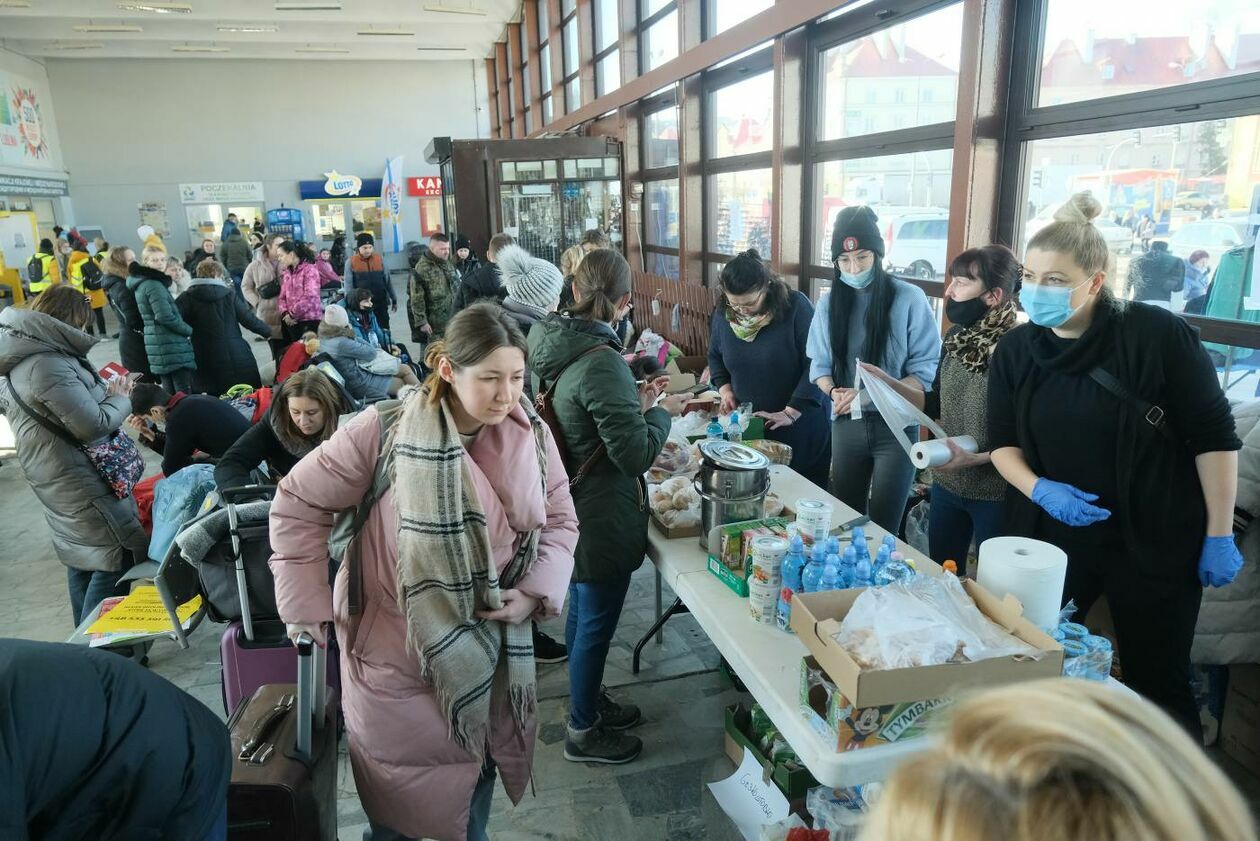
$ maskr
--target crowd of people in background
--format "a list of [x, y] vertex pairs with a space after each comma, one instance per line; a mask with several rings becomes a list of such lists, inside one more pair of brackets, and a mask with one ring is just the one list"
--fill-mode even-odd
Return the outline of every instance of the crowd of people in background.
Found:
[[[181, 261], [151, 232], [135, 248], [68, 237], [43, 241], [31, 265], [30, 306], [0, 312], [0, 373], [23, 469], [48, 518], [76, 625], [119, 587], [120, 574], [145, 557], [146, 540], [130, 488], [101, 481], [136, 456], [130, 437], [160, 454], [163, 475], [210, 461], [220, 487], [278, 480], [271, 516], [272, 568], [287, 634], [346, 640], [364, 632], [348, 613], [346, 569], [329, 584], [327, 546], [332, 515], [360, 504], [385, 458], [392, 480], [369, 515], [361, 543], [366, 636], [343, 653], [342, 701], [354, 773], [374, 839], [483, 836], [496, 775], [515, 802], [528, 786], [536, 731], [534, 662], [568, 662], [570, 699], [563, 755], [571, 761], [618, 764], [636, 760], [644, 744], [629, 732], [644, 716], [603, 686], [604, 667], [634, 573], [646, 557], [648, 521], [643, 481], [691, 396], [665, 393], [668, 377], [636, 377], [622, 357], [633, 335], [631, 267], [602, 230], [589, 231], [553, 265], [498, 232], [480, 257], [467, 237], [432, 234], [410, 271], [403, 302], [370, 233], [337, 238], [327, 251], [229, 219]], [[1092, 224], [1102, 208], [1083, 193], [1033, 236], [1022, 260], [999, 244], [967, 249], [950, 263], [944, 338], [923, 289], [886, 271], [881, 226], [870, 207], [843, 207], [830, 234], [835, 283], [817, 303], [789, 287], [753, 249], [727, 262], [719, 274], [720, 302], [711, 317], [707, 375], [727, 412], [751, 402], [771, 438], [792, 446], [791, 467], [888, 531], [900, 533], [915, 472], [897, 437], [854, 380], [877, 377], [951, 434], [977, 441], [931, 474], [930, 556], [965, 566], [971, 546], [1001, 533], [1039, 537], [1069, 551], [1067, 589], [1081, 618], [1101, 596], [1110, 602], [1127, 682], [1196, 738], [1200, 723], [1190, 689], [1190, 649], [1203, 588], [1230, 583], [1243, 564], [1231, 533], [1239, 441], [1213, 366], [1191, 328], [1168, 312], [1174, 292], [1193, 304], [1208, 294], [1208, 254], [1176, 258], [1136, 219], [1141, 250], [1118, 293], [1108, 246]], [[1086, 789], [1087, 773], [1123, 786], [1136, 772], [1107, 764], [1103, 739], [1079, 738], [1073, 760], [1045, 755], [1022, 772], [978, 771], [961, 733], [995, 733], [1021, 704], [1061, 712], [1084, 732], [1135, 729], [1151, 763], [1174, 758], [1210, 778], [1213, 773], [1181, 734], [1161, 735], [1090, 689], [1080, 701], [1031, 687], [961, 710], [942, 745], [898, 774], [887, 797], [973, 804], [975, 792], [1017, 791], [974, 820], [977, 838], [999, 838], [1012, 815], [1049, 814], [1026, 802], [1028, 780], [1055, 780], [1060, 791]], [[1171, 798], [1233, 839], [1245, 820], [1230, 797], [1196, 799], [1170, 782], [1145, 780], [1139, 793]], [[86, 357], [105, 327], [104, 307], [116, 317], [119, 361], [133, 376], [104, 378]], [[937, 808], [901, 814], [885, 806], [874, 823], [921, 827], [916, 837], [955, 837], [940, 827], [962, 818]], [[274, 370], [262, 371], [241, 328], [268, 342]], [[563, 645], [536, 627], [568, 607]], [[105, 467], [90, 454], [105, 441], [116, 463]], [[1064, 738], [1050, 723], [1030, 744]], [[533, 411], [535, 397], [548, 406], [554, 426]], [[474, 602], [452, 594], [485, 589]], [[401, 306], [409, 331], [393, 323]]]

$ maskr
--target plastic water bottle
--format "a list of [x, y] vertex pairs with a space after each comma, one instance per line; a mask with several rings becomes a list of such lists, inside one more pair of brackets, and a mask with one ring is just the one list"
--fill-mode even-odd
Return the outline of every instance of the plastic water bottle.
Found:
[[872, 568], [877, 581], [880, 571], [886, 566], [890, 559], [892, 551], [886, 543], [882, 543], [877, 552]]
[[742, 429], [738, 412], [732, 412], [726, 432], [726, 440], [737, 443], [742, 442]]
[[802, 586], [802, 574], [807, 561], [804, 550], [804, 545], [801, 536], [797, 535], [790, 538], [788, 551], [784, 558], [781, 568], [783, 587], [790, 590], [794, 593], [800, 591]]
[[833, 535], [828, 538], [826, 542], [827, 546], [827, 553], [830, 554], [840, 555], [842, 551], [839, 537]]
[[856, 559], [856, 552], [853, 546], [851, 545], [845, 548], [841, 564], [843, 581], [842, 586], [846, 588], [850, 588], [854, 586]]
[[793, 590], [785, 586], [780, 589], [780, 593], [776, 613], [776, 624], [779, 629], [788, 633], [794, 633], [790, 625], [791, 617], [791, 601], [794, 594]]
[[881, 545], [887, 548], [890, 554], [897, 550], [896, 539], [894, 535], [890, 534], [886, 534], [883, 539]]
[[900, 552], [896, 552], [891, 555], [888, 561], [875, 575], [875, 586], [883, 586], [898, 581], [906, 582], [914, 578], [917, 574], [914, 569], [910, 567]]
[[823, 573], [819, 583], [819, 590], [824, 591], [841, 589], [841, 579], [840, 560], [838, 556], [834, 554], [829, 554], [826, 557]]
[[854, 528], [852, 532], [851, 543], [857, 554], [856, 557], [858, 561], [866, 560], [869, 564], [871, 557], [863, 528], [859, 526]]
[[853, 587], [858, 588], [862, 588], [874, 586], [874, 581], [872, 580], [870, 560], [866, 559], [861, 559], [856, 562], [854, 576]]
[[709, 423], [706, 428], [706, 440], [722, 440], [724, 436], [722, 425], [715, 416]]
[[802, 590], [806, 593], [819, 592], [821, 579], [825, 570], [825, 547], [820, 543], [816, 543], [811, 559], [802, 572]]

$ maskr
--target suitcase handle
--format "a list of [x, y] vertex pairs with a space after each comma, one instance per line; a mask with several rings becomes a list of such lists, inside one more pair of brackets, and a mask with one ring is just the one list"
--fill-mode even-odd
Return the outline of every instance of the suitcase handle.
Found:
[[258, 721], [250, 734], [243, 742], [238, 757], [242, 761], [248, 761], [255, 753], [270, 737], [276, 726], [293, 707], [295, 698], [291, 695], [285, 695], [279, 699], [274, 707], [270, 710]]
[[315, 645], [312, 636], [304, 632], [295, 639], [298, 655], [297, 684], [297, 718], [295, 752], [300, 759], [308, 763], [313, 759], [313, 741], [312, 724], [323, 727], [326, 717], [326, 650]]

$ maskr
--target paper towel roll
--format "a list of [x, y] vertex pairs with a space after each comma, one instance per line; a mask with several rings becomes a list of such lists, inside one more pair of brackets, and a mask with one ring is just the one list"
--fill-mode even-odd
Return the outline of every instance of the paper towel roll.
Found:
[[985, 540], [979, 548], [979, 566], [976, 582], [1002, 599], [1009, 593], [1023, 604], [1024, 616], [1035, 625], [1043, 629], [1050, 629], [1056, 625], [1061, 607], [1068, 555], [1057, 547], [1041, 541], [1019, 537], [998, 537]]
[[958, 436], [945, 439], [934, 439], [913, 444], [910, 453], [912, 462], [916, 468], [921, 469], [932, 467], [938, 467], [945, 464], [953, 457], [945, 441], [952, 441], [962, 449], [970, 453], [977, 453], [979, 448], [976, 440], [970, 436]]

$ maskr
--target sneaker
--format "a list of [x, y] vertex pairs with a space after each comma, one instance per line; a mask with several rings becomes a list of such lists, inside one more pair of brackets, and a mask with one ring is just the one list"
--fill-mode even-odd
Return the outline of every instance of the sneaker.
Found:
[[568, 659], [567, 650], [565, 646], [541, 631], [535, 626], [533, 630], [533, 639], [536, 664], [554, 664], [564, 662]]
[[611, 764], [626, 764], [638, 758], [641, 753], [643, 745], [639, 738], [608, 728], [598, 721], [595, 725], [585, 730], [576, 730], [568, 726], [564, 750], [564, 759], [575, 762]]
[[606, 687], [602, 687], [597, 706], [597, 712], [603, 726], [609, 729], [618, 731], [630, 729], [642, 722], [641, 710], [636, 706], [631, 704], [620, 704], [614, 701], [608, 692]]

